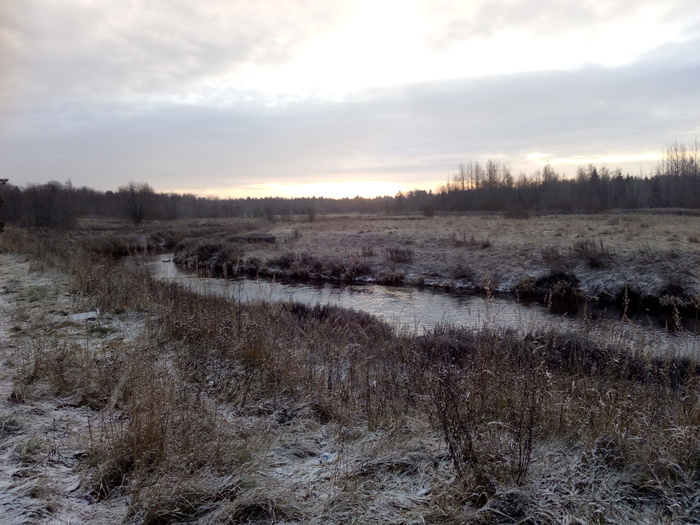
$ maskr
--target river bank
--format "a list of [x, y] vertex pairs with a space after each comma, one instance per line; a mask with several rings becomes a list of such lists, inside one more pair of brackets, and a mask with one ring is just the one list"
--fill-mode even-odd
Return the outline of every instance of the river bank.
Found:
[[369, 216], [321, 217], [312, 222], [268, 224], [254, 235], [227, 234], [225, 228], [210, 235], [180, 240], [176, 246], [175, 260], [186, 268], [217, 275], [241, 274], [336, 282], [366, 282], [407, 285], [485, 294], [506, 294], [552, 306], [564, 312], [574, 312], [586, 305], [604, 307], [613, 306], [629, 317], [647, 313], [663, 315], [670, 329], [678, 318], [696, 319], [700, 306], [700, 217], [680, 210], [676, 213], [612, 213], [596, 215], [551, 215], [514, 219], [492, 214], [430, 216]]

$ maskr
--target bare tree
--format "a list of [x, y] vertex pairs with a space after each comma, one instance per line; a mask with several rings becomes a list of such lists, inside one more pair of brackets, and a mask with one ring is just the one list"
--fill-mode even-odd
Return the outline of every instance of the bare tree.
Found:
[[140, 183], [131, 181], [126, 185], [118, 188], [118, 193], [121, 197], [123, 204], [123, 210], [126, 215], [135, 225], [139, 225], [147, 216], [149, 206], [153, 200], [154, 192], [153, 188], [148, 183]]

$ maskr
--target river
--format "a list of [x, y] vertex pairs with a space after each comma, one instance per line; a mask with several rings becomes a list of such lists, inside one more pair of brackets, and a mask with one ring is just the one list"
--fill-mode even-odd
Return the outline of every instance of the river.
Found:
[[516, 329], [524, 332], [550, 327], [558, 330], [584, 333], [605, 344], [622, 345], [639, 352], [651, 354], [670, 353], [700, 357], [700, 338], [697, 333], [686, 331], [668, 333], [651, 322], [622, 320], [620, 313], [596, 311], [596, 321], [585, 315], [556, 315], [540, 304], [522, 304], [512, 298], [486, 297], [469, 294], [450, 293], [440, 290], [360, 284], [306, 283], [246, 278], [228, 279], [200, 277], [180, 269], [166, 254], [146, 258], [145, 262], [152, 274], [161, 279], [174, 280], [202, 293], [214, 293], [241, 302], [259, 300], [272, 301], [294, 301], [310, 305], [329, 304], [365, 311], [385, 320], [400, 329], [422, 333], [440, 323], [449, 323], [476, 329], [487, 327]]

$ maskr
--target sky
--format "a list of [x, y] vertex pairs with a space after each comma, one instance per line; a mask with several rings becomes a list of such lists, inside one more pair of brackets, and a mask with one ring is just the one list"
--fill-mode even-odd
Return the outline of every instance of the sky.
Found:
[[700, 4], [695, 0], [370, 0], [0, 0], [0, 176], [18, 186], [56, 181], [108, 191], [132, 181], [149, 183], [156, 191], [227, 197], [391, 195], [413, 189], [435, 190], [469, 160], [508, 162], [514, 174], [535, 172], [547, 163], [569, 177], [588, 162], [635, 175], [649, 175], [667, 144], [692, 144], [700, 133]]

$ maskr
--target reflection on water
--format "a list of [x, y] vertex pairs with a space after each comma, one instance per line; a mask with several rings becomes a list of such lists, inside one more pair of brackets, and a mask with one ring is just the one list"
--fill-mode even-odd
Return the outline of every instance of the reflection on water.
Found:
[[484, 327], [502, 327], [528, 331], [541, 327], [551, 327], [585, 333], [608, 344], [620, 344], [641, 352], [673, 352], [700, 356], [700, 342], [696, 333], [668, 334], [656, 327], [610, 319], [593, 322], [582, 316], [555, 315], [539, 304], [525, 305], [508, 298], [488, 298], [471, 295], [462, 295], [426, 289], [372, 285], [336, 285], [329, 283], [312, 283], [282, 282], [265, 279], [225, 279], [203, 278], [181, 270], [166, 256], [146, 258], [146, 263], [153, 274], [162, 279], [175, 280], [204, 293], [215, 293], [242, 302], [257, 300], [274, 301], [293, 301], [311, 305], [329, 304], [365, 311], [384, 319], [395, 326], [421, 333], [432, 328], [439, 323], [455, 324], [477, 329]]

